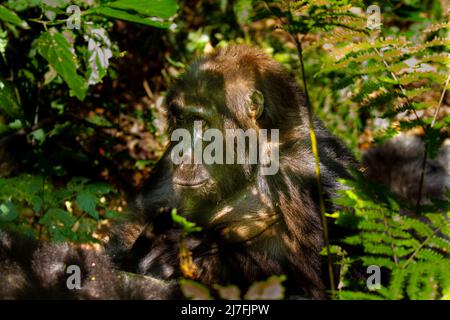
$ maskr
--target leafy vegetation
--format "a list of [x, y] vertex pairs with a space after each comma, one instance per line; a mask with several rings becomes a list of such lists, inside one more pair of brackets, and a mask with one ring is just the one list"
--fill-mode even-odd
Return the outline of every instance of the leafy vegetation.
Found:
[[[348, 187], [336, 201], [346, 209], [338, 215], [337, 223], [346, 226], [353, 224], [358, 232], [343, 239], [343, 243], [352, 247], [357, 246], [361, 248], [363, 253], [345, 260], [342, 264], [360, 263], [364, 266], [380, 266], [388, 275], [388, 281], [375, 288], [369, 288], [365, 280], [352, 282], [346, 277], [351, 270], [343, 267], [341, 299], [405, 299], [425, 299], [448, 298], [449, 290], [449, 277], [450, 267], [448, 263], [448, 257], [450, 246], [448, 214], [450, 207], [450, 201], [440, 201], [433, 206], [426, 207], [420, 216], [405, 214], [406, 205], [401, 203], [386, 190], [366, 181], [359, 175], [353, 181], [344, 181]], [[340, 257], [346, 254], [340, 251]], [[358, 287], [362, 291], [355, 291]]]
[[[0, 6], [0, 226], [20, 230], [38, 238], [58, 241], [99, 242], [107, 235], [109, 219], [120, 213], [126, 204], [124, 195], [139, 187], [161, 154], [165, 142], [164, 123], [160, 108], [166, 91], [171, 82], [195, 56], [232, 43], [246, 43], [259, 46], [295, 74], [308, 97], [308, 107], [358, 156], [366, 149], [387, 140], [400, 132], [413, 132], [424, 138], [426, 149], [425, 160], [435, 157], [438, 147], [447, 136], [450, 119], [447, 91], [449, 87], [449, 22], [443, 1], [394, 0], [375, 3], [353, 0], [266, 1], [254, 0], [217, 1], [133, 0], [6, 0]], [[414, 205], [404, 203], [387, 190], [370, 184], [356, 172], [354, 179], [346, 182], [347, 188], [334, 201], [342, 207], [338, 212], [323, 214], [332, 224], [352, 231], [341, 238], [329, 238], [325, 253], [330, 259], [329, 264], [341, 267], [339, 275], [335, 297], [342, 299], [448, 299], [450, 295], [449, 238], [450, 200], [424, 205], [420, 200]], [[266, 297], [264, 288], [280, 288], [284, 278], [279, 277], [243, 295], [232, 286], [207, 289], [189, 279], [183, 283], [188, 297], [222, 297]], [[383, 274], [381, 287], [368, 289], [366, 268], [372, 265], [381, 266]], [[196, 272], [189, 252], [181, 239], [182, 272], [188, 279]], [[189, 233], [198, 231], [198, 227], [173, 212], [173, 220]], [[282, 298], [283, 290], [273, 290], [272, 298]]]

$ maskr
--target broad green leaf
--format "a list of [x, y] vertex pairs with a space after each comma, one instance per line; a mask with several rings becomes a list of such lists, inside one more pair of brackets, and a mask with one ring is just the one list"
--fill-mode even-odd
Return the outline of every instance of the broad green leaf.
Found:
[[122, 10], [128, 10], [133, 11], [144, 16], [151, 17], [157, 17], [166, 20], [175, 15], [178, 8], [176, 0], [120, 0], [108, 4], [109, 7]]
[[30, 135], [37, 141], [41, 144], [45, 141], [45, 136], [46, 138], [45, 131], [41, 128], [31, 132], [31, 134]]
[[18, 101], [14, 85], [9, 81], [3, 80], [0, 76], [0, 111], [4, 112], [4, 114], [12, 119], [20, 117], [21, 113], [21, 107]]
[[99, 215], [97, 211], [96, 212], [97, 198], [93, 193], [86, 191], [82, 191], [77, 195], [76, 200], [76, 202], [79, 207], [84, 211], [94, 218], [99, 220]]
[[163, 29], [169, 28], [172, 23], [171, 22], [161, 21], [161, 19], [156, 17], [143, 17], [136, 14], [129, 13], [126, 11], [121, 10], [108, 7], [98, 7], [100, 8], [95, 8], [87, 11], [86, 14], [97, 14], [116, 19], [123, 20], [146, 25], [161, 28], [165, 28]]
[[20, 18], [17, 14], [12, 11], [1, 5], [0, 6], [0, 20], [7, 22], [22, 28], [24, 29], [28, 29], [29, 27], [27, 23]]
[[31, 198], [31, 204], [32, 202], [34, 212], [40, 212], [43, 203], [42, 198], [36, 195], [32, 195]]
[[34, 7], [41, 6], [44, 0], [8, 0], [7, 2], [10, 9], [16, 12], [18, 12], [26, 10]]
[[76, 218], [66, 211], [58, 208], [50, 208], [39, 221], [40, 224], [46, 225], [50, 225], [54, 224], [58, 222], [62, 222], [63, 223], [65, 227], [70, 227], [76, 222]]
[[15, 220], [18, 216], [18, 214], [17, 210], [12, 202], [8, 202], [0, 204], [0, 222], [6, 222]]
[[40, 55], [44, 57], [48, 62], [64, 80], [69, 85], [71, 96], [75, 96], [80, 100], [84, 100], [88, 86], [87, 83], [77, 72], [78, 67], [76, 57], [71, 46], [64, 36], [55, 29], [52, 29], [44, 33], [37, 39], [37, 49]]

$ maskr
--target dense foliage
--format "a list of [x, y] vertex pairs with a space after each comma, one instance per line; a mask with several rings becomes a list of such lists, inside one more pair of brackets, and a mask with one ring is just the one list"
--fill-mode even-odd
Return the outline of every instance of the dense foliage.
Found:
[[[435, 157], [439, 144], [448, 136], [450, 115], [446, 93], [449, 87], [449, 22], [444, 1], [396, 0], [378, 2], [342, 0], [287, 1], [227, 0], [145, 0], [6, 0], [0, 6], [0, 226], [19, 229], [40, 238], [58, 241], [95, 242], [106, 238], [110, 219], [119, 214], [125, 206], [125, 195], [139, 187], [160, 155], [166, 140], [161, 105], [168, 86], [194, 56], [231, 43], [246, 43], [259, 46], [272, 55], [295, 75], [309, 97], [309, 106], [326, 124], [358, 156], [366, 149], [390, 138], [400, 132], [413, 131], [424, 138], [428, 158]], [[348, 187], [335, 201], [343, 209], [326, 215], [331, 224], [347, 229], [352, 234], [329, 239], [325, 252], [340, 270], [335, 297], [343, 299], [448, 299], [450, 294], [449, 233], [450, 201], [437, 201], [432, 204], [411, 206], [379, 186], [374, 186], [355, 173], [355, 180], [345, 182]], [[273, 277], [264, 284], [256, 284], [245, 296], [249, 298], [268, 297], [263, 293], [267, 286], [276, 288], [274, 298], [282, 298], [282, 277]], [[383, 273], [381, 287], [369, 289], [366, 285], [366, 268], [372, 265], [381, 266]], [[188, 297], [211, 297], [208, 290], [187, 279], [184, 285]], [[236, 287], [215, 287], [221, 298], [241, 297]], [[174, 219], [187, 228], [187, 232], [195, 232], [196, 228], [174, 212]], [[182, 268], [189, 270], [189, 252], [182, 252], [188, 259]]]

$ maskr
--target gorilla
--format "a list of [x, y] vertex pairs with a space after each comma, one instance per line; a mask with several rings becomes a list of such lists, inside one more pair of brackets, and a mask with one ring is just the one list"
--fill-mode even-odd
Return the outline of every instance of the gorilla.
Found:
[[[283, 67], [260, 51], [246, 46], [231, 46], [195, 61], [181, 78], [173, 86], [166, 99], [170, 137], [177, 137], [184, 132], [193, 137], [204, 131], [203, 139], [192, 139], [184, 144], [186, 153], [182, 161], [177, 162], [174, 156], [179, 150], [180, 139], [172, 139], [149, 181], [132, 203], [128, 215], [115, 225], [109, 249], [110, 254], [124, 269], [169, 280], [180, 276], [178, 243], [181, 231], [170, 221], [170, 208], [176, 208], [179, 213], [202, 228], [202, 233], [188, 235], [186, 242], [198, 269], [197, 280], [208, 285], [227, 282], [244, 287], [275, 274], [286, 274], [288, 294], [317, 299], [326, 298], [325, 286], [322, 280], [320, 252], [323, 245], [322, 228], [314, 160], [311, 148], [307, 106], [304, 97], [295, 80]], [[315, 132], [317, 136], [324, 197], [328, 213], [334, 210], [330, 200], [342, 186], [337, 182], [338, 178], [349, 177], [348, 169], [355, 164], [353, 157], [341, 143], [315, 118]], [[267, 161], [251, 161], [255, 153], [263, 160], [265, 152], [272, 155], [277, 152], [277, 170], [269, 170]], [[197, 155], [206, 155], [211, 145], [208, 140], [217, 146], [213, 161], [198, 161]], [[239, 132], [245, 132], [242, 138], [248, 148], [239, 150], [239, 136], [230, 144], [228, 132]], [[277, 139], [267, 133], [276, 129]], [[224, 149], [226, 161], [220, 158]], [[219, 136], [228, 138], [220, 141]]]

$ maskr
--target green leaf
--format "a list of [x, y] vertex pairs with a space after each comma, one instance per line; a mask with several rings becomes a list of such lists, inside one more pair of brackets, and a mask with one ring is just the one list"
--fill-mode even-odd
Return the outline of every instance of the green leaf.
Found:
[[90, 180], [84, 177], [73, 177], [68, 183], [66, 187], [69, 192], [80, 192], [89, 181]]
[[64, 36], [55, 29], [52, 29], [47, 32], [45, 32], [38, 38], [36, 43], [39, 54], [47, 60], [48, 62], [65, 81], [69, 87], [71, 96], [75, 96], [80, 100], [84, 100], [88, 86], [87, 82], [77, 73], [78, 66], [76, 56], [73, 52], [73, 49]]
[[86, 191], [82, 191], [77, 195], [76, 200], [76, 202], [78, 206], [92, 217], [96, 219], [99, 219], [99, 215], [97, 211], [96, 212], [97, 198], [93, 193]]
[[14, 221], [19, 215], [17, 211], [17, 210], [12, 202], [7, 202], [0, 205], [0, 222], [3, 222]]
[[172, 219], [175, 223], [179, 224], [187, 233], [198, 232], [196, 231], [201, 231], [201, 227], [196, 226], [195, 223], [189, 221], [185, 218], [177, 214], [177, 213], [176, 209], [172, 209], [171, 213]]
[[149, 17], [158, 17], [166, 20], [174, 16], [178, 8], [176, 0], [120, 0], [108, 4], [109, 7], [122, 10], [129, 10], [134, 11], [139, 14]]
[[17, 14], [12, 11], [1, 5], [0, 6], [0, 20], [7, 22], [24, 29], [29, 29], [29, 27], [27, 23], [20, 18]]
[[101, 195], [106, 194], [111, 192], [112, 190], [111, 186], [106, 183], [99, 182], [97, 183], [92, 183], [87, 186], [86, 189], [88, 192]]
[[16, 94], [15, 88], [12, 82], [4, 80], [0, 76], [0, 110], [3, 111], [6, 115], [12, 119], [14, 119], [20, 116], [22, 109], [18, 101], [18, 98]]
[[34, 212], [40, 212], [43, 203], [42, 198], [38, 197], [40, 196], [32, 195], [31, 198], [31, 204], [32, 202]]
[[108, 7], [101, 7], [88, 10], [86, 14], [97, 14], [102, 15], [106, 17], [111, 18], [132, 22], [154, 27], [166, 29], [170, 27], [172, 23], [170, 22], [162, 21], [155, 17], [144, 17], [134, 14], [129, 13], [125, 11], [112, 8]]
[[45, 141], [45, 131], [41, 128], [31, 132], [31, 134], [30, 135], [37, 141], [41, 144]]
[[49, 226], [54, 225], [58, 222], [62, 222], [66, 228], [71, 227], [76, 220], [76, 218], [66, 211], [58, 208], [50, 208], [39, 221], [40, 224]]

